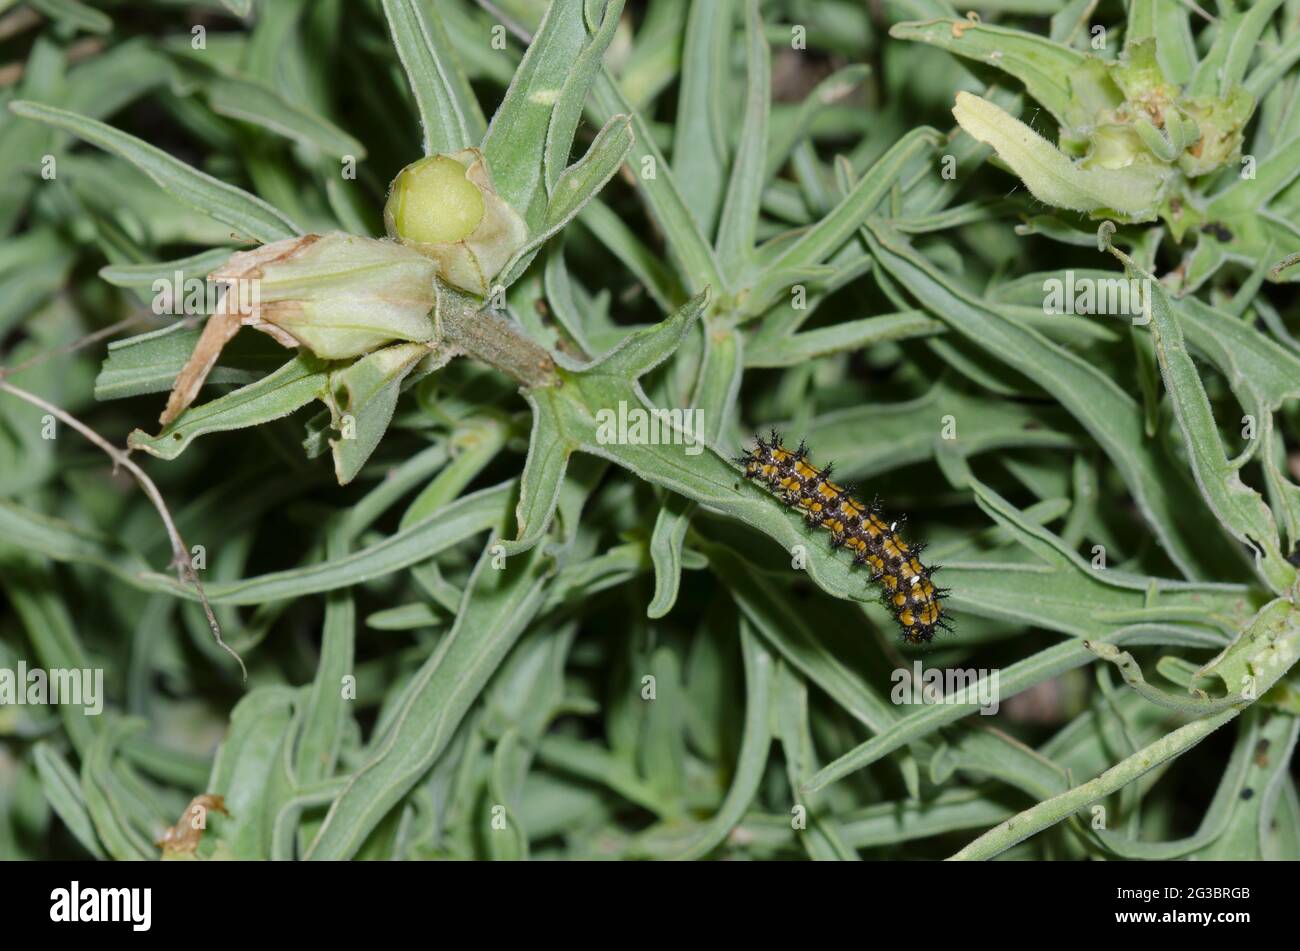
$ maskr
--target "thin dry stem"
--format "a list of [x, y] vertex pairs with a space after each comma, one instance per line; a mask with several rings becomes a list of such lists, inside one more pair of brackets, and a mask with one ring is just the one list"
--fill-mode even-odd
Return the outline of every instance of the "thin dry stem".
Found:
[[136, 314], [83, 337], [65, 346], [38, 355], [13, 367], [0, 367], [0, 380], [38, 365], [52, 358], [68, 354], [112, 336], [125, 329], [147, 321], [143, 314]]
[[237, 661], [247, 681], [247, 669], [240, 655], [224, 642], [219, 625], [189, 556], [189, 550], [179, 532], [162, 496], [152, 479], [130, 459], [129, 454], [113, 445], [88, 426], [60, 408], [38, 396], [14, 385], [0, 378], [0, 390], [22, 399], [59, 419], [106, 453], [113, 460], [115, 472], [118, 467], [125, 468], [135, 479], [160, 515], [172, 546], [174, 567], [182, 584], [191, 583], [195, 588], [217, 644]]

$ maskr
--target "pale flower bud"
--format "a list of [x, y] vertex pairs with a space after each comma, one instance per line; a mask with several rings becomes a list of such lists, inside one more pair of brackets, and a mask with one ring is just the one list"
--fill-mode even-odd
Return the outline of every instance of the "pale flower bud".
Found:
[[255, 281], [256, 303], [239, 314], [241, 322], [265, 331], [287, 346], [302, 346], [323, 359], [343, 359], [358, 356], [392, 341], [431, 341], [435, 329], [430, 315], [437, 298], [433, 280], [435, 269], [427, 259], [391, 242], [336, 232], [290, 239], [233, 255], [227, 264], [210, 275], [212, 281]]
[[266, 332], [287, 347], [302, 347], [321, 359], [336, 360], [356, 357], [393, 342], [429, 342], [436, 333], [431, 313], [436, 301], [434, 261], [392, 242], [335, 232], [286, 239], [232, 255], [226, 264], [208, 276], [211, 282], [226, 285], [222, 312], [211, 315], [190, 359], [178, 376], [161, 421], [166, 426], [190, 405], [224, 346], [243, 325]]

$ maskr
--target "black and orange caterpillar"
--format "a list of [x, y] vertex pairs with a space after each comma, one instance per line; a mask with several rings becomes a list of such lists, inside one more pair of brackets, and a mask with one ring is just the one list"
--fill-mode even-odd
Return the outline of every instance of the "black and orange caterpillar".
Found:
[[885, 522], [876, 503], [867, 506], [852, 497], [853, 486], [842, 486], [830, 481], [832, 464], [820, 470], [808, 463], [808, 450], [803, 441], [793, 452], [781, 445], [779, 433], [772, 431], [770, 443], [755, 435], [756, 446], [737, 458], [747, 478], [765, 484], [782, 503], [801, 511], [808, 523], [830, 530], [832, 548], [846, 547], [854, 552], [854, 564], [872, 568], [871, 582], [881, 585], [883, 602], [895, 616], [906, 641], [914, 644], [929, 643], [938, 627], [949, 631], [942, 600], [949, 590], [936, 587], [930, 579], [937, 568], [926, 568], [919, 559], [923, 546], [907, 544], [897, 531], [897, 522]]

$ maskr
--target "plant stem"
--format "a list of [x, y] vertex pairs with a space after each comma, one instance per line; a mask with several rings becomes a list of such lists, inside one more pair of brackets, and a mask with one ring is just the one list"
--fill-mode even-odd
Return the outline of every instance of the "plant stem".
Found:
[[115, 468], [124, 468], [133, 476], [157, 511], [163, 523], [172, 547], [174, 567], [182, 584], [191, 583], [196, 590], [216, 643], [239, 663], [245, 682], [247, 679], [247, 669], [240, 655], [223, 641], [219, 624], [204, 592], [202, 584], [192, 565], [188, 549], [156, 485], [150, 477], [132, 461], [127, 453], [113, 445], [88, 426], [60, 408], [36, 395], [0, 379], [0, 390], [32, 404], [65, 423], [103, 451], [112, 459]]
[[1152, 769], [1188, 750], [1241, 712], [1241, 707], [1233, 707], [1211, 716], [1193, 721], [1166, 735], [1090, 781], [1040, 803], [1005, 821], [982, 835], [952, 856], [950, 860], [978, 860], [991, 858], [1029, 837], [1065, 819], [1094, 802], [1122, 788]]
[[435, 316], [441, 346], [477, 359], [507, 374], [525, 388], [534, 389], [559, 385], [559, 379], [553, 359], [547, 351], [518, 330], [510, 322], [486, 309], [479, 300], [438, 282]]

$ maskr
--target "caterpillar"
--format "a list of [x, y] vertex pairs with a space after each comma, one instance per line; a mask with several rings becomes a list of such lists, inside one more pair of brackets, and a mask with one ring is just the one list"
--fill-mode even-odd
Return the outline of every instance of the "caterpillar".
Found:
[[886, 522], [876, 501], [869, 506], [853, 498], [853, 485], [840, 486], [830, 480], [833, 464], [817, 470], [808, 460], [809, 451], [803, 441], [795, 451], [782, 446], [779, 434], [773, 429], [770, 443], [755, 435], [756, 447], [746, 450], [735, 461], [743, 466], [746, 478], [765, 485], [786, 506], [801, 511], [807, 523], [830, 530], [832, 547], [851, 549], [855, 565], [868, 565], [872, 571], [870, 580], [881, 587], [881, 600], [897, 620], [905, 641], [916, 645], [931, 641], [937, 628], [950, 630], [942, 603], [949, 590], [936, 587], [931, 579], [938, 566], [929, 569], [918, 559], [924, 545], [908, 545], [897, 531], [898, 521]]

